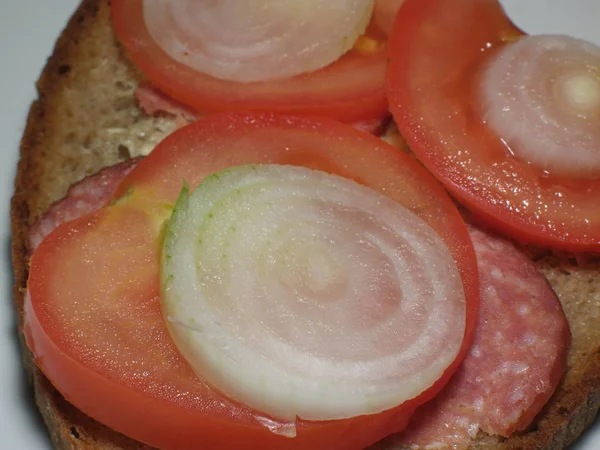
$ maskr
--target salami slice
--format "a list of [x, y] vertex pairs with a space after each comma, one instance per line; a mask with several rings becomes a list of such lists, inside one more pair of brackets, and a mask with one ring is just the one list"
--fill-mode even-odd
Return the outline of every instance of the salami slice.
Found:
[[120, 182], [138, 163], [140, 159], [133, 159], [103, 169], [97, 173], [83, 179], [70, 187], [65, 197], [52, 205], [48, 210], [31, 228], [29, 236], [29, 251], [33, 252], [46, 236], [61, 224], [85, 215], [103, 206], [110, 201], [111, 196]]
[[480, 274], [480, 308], [473, 346], [452, 380], [440, 396], [418, 409], [408, 429], [391, 439], [397, 444], [421, 448], [449, 448], [458, 449], [467, 447], [480, 430], [491, 435], [507, 436], [528, 426], [555, 390], [566, 365], [566, 353], [570, 336], [569, 327], [559, 301], [546, 279], [537, 269], [533, 262], [509, 242], [472, 227], [470, 231], [477, 257]]

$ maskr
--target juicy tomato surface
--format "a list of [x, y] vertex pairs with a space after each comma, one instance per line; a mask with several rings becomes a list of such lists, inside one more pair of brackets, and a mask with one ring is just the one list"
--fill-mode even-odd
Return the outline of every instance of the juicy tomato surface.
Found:
[[[385, 89], [386, 55], [387, 35], [372, 24], [367, 33], [371, 41], [365, 50], [351, 50], [335, 62], [320, 70], [277, 81], [246, 83], [238, 83], [217, 79], [194, 70], [172, 59], [153, 40], [145, 26], [142, 0], [114, 0], [111, 7], [114, 26], [118, 36], [131, 59], [156, 87], [175, 99], [191, 107], [200, 113], [206, 113], [239, 110], [272, 111], [297, 115], [314, 115], [334, 118], [346, 122], [351, 122], [388, 116], [388, 106]], [[392, 0], [375, 0], [386, 4]]]
[[[374, 136], [337, 122], [263, 114], [236, 113], [212, 116], [193, 123], [171, 134], [122, 181], [108, 205], [88, 215], [59, 226], [39, 246], [32, 256], [25, 310], [25, 335], [42, 371], [69, 401], [98, 421], [133, 438], [160, 448], [269, 449], [360, 449], [404, 427], [415, 407], [438, 393], [464, 357], [470, 345], [477, 313], [478, 277], [473, 248], [463, 220], [444, 190], [417, 162]], [[193, 189], [204, 177], [228, 167], [251, 163], [289, 164], [317, 169], [349, 178], [384, 193], [414, 211], [440, 234], [454, 256], [462, 277], [467, 304], [465, 340], [457, 359], [434, 385], [417, 398], [382, 413], [343, 420], [315, 422], [297, 420], [296, 438], [282, 437], [283, 425], [228, 399], [208, 387], [192, 371], [171, 340], [161, 312], [159, 297], [159, 262], [164, 226], [184, 181]]]
[[495, 0], [407, 0], [401, 8], [390, 37], [389, 50], [388, 92], [391, 111], [401, 132], [416, 155], [459, 201], [468, 207], [479, 220], [523, 242], [573, 251], [600, 251], [600, 180], [581, 180], [550, 175], [510, 154], [502, 140], [482, 120], [482, 106], [477, 97], [478, 74], [490, 55], [524, 34], [510, 22], [499, 2]]

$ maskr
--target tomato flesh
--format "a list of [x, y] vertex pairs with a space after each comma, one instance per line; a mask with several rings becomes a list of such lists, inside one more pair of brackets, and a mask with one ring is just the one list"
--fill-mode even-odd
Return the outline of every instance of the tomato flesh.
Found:
[[401, 132], [416, 155], [459, 201], [468, 207], [477, 219], [523, 242], [573, 251], [600, 251], [600, 211], [597, 200], [600, 196], [600, 180], [579, 180], [550, 175], [510, 154], [502, 140], [482, 120], [481, 107], [476, 96], [479, 71], [490, 56], [498, 49], [524, 34], [511, 23], [498, 1], [462, 0], [406, 0], [394, 25], [389, 44], [388, 92], [391, 110]]
[[[351, 122], [385, 117], [389, 114], [385, 90], [386, 52], [387, 36], [375, 26], [369, 27], [368, 36], [378, 44], [365, 52], [358, 49], [351, 50], [335, 62], [320, 70], [277, 81], [246, 83], [238, 83], [214, 78], [196, 71], [174, 60], [156, 44], [146, 29], [142, 9], [142, 0], [114, 0], [111, 5], [113, 22], [118, 36], [132, 60], [156, 87], [175, 99], [202, 114], [235, 110], [273, 111], [290, 114], [330, 117], [346, 122]], [[385, 4], [391, 0], [376, 0]]]
[[[69, 401], [95, 419], [139, 441], [162, 448], [192, 448], [200, 446], [217, 449], [361, 449], [404, 427], [415, 407], [436, 395], [463, 359], [472, 339], [478, 303], [478, 276], [472, 244], [459, 213], [438, 183], [416, 162], [374, 136], [333, 121], [238, 113], [213, 116], [184, 127], [166, 139], [122, 181], [108, 206], [59, 227], [42, 242], [32, 256], [25, 311], [25, 335], [42, 371]], [[163, 227], [184, 180], [193, 188], [207, 175], [228, 167], [251, 163], [295, 164], [345, 176], [382, 192], [413, 210], [440, 234], [456, 260], [463, 281], [467, 303], [465, 340], [457, 359], [428, 391], [396, 408], [375, 415], [325, 422], [297, 421], [297, 436], [293, 439], [273, 432], [267, 425], [277, 425], [258, 412], [231, 401], [209, 388], [194, 374], [169, 337], [159, 305], [159, 257]]]

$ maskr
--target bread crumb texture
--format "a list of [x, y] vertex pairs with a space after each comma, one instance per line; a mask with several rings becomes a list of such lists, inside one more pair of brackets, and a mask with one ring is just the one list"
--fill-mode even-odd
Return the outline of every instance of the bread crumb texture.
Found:
[[31, 156], [30, 179], [37, 180], [39, 193], [31, 211], [32, 219], [40, 214], [54, 201], [62, 197], [71, 184], [107, 166], [131, 157], [148, 154], [161, 139], [175, 129], [175, 122], [169, 117], [148, 117], [138, 108], [133, 94], [142, 76], [127, 61], [110, 25], [110, 8], [107, 1], [84, 1], [58, 43], [55, 53], [38, 83], [39, 99], [34, 120], [41, 120], [44, 126], [37, 129], [36, 142]]

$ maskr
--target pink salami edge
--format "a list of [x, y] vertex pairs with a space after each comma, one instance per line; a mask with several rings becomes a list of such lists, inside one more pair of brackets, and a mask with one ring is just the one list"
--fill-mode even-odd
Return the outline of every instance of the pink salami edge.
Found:
[[431, 402], [418, 409], [405, 432], [391, 438], [396, 443], [412, 447], [461, 449], [468, 446], [480, 430], [490, 435], [508, 436], [512, 433], [526, 428], [540, 411], [553, 393], [566, 365], [566, 354], [570, 339], [570, 329], [559, 300], [546, 279], [537, 269], [534, 263], [510, 242], [471, 226], [469, 230], [476, 254], [480, 276], [480, 307], [473, 345], [462, 364], [443, 392]]
[[54, 203], [47, 211], [31, 228], [28, 241], [29, 251], [33, 252], [46, 236], [63, 223], [73, 220], [99, 209], [110, 201], [113, 193], [121, 181], [138, 163], [140, 159], [131, 159], [103, 169], [97, 173], [87, 177], [72, 185], [64, 198]]
[[136, 89], [134, 94], [140, 108], [148, 115], [152, 116], [161, 113], [163, 113], [174, 116], [178, 128], [198, 119], [200, 116], [191, 109], [177, 101], [169, 97], [169, 96], [153, 86], [148, 82], [142, 82]]
[[[569, 327], [559, 301], [546, 279], [537, 269], [531, 260], [509, 242], [471, 226], [469, 230], [476, 252], [480, 274], [480, 305], [478, 323], [472, 348], [445, 390], [434, 400], [418, 409], [407, 430], [391, 438], [395, 443], [413, 446], [436, 448], [452, 447], [457, 448], [466, 447], [480, 430], [492, 435], [506, 436], [527, 424], [541, 409], [556, 388], [555, 383], [566, 363], [566, 352], [569, 341]], [[105, 205], [120, 182], [137, 164], [136, 159], [112, 166], [84, 179], [71, 187], [65, 198], [55, 203], [32, 228], [29, 241], [32, 252], [43, 238], [64, 222], [75, 219]]]

